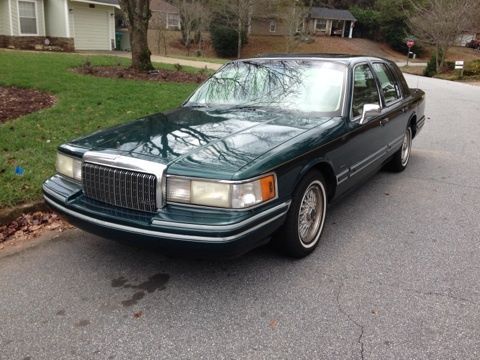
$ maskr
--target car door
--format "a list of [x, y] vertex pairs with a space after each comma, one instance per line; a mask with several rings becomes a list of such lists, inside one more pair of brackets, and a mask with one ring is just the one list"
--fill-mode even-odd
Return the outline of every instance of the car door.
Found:
[[387, 148], [388, 152], [392, 152], [396, 150], [401, 146], [408, 120], [407, 106], [403, 103], [402, 94], [400, 89], [400, 85], [393, 73], [387, 64], [383, 62], [373, 62], [372, 67], [377, 78], [382, 100], [382, 116], [383, 118], [381, 123], [384, 128], [383, 132], [387, 143]]
[[378, 165], [386, 158], [387, 142], [385, 137], [383, 123], [382, 124], [383, 116], [381, 113], [362, 119], [364, 106], [368, 104], [382, 106], [382, 101], [375, 76], [369, 63], [366, 62], [355, 65], [352, 70], [351, 77], [351, 89], [352, 93], [351, 98], [349, 119], [347, 120], [348, 132], [345, 136], [345, 141], [337, 154], [337, 159], [341, 160], [340, 172], [337, 175], [337, 181], [340, 186], [339, 192], [343, 192], [362, 180], [374, 170], [378, 169]]

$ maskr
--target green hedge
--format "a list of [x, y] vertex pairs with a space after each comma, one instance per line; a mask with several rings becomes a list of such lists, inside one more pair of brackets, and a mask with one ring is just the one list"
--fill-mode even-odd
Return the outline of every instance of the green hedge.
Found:
[[473, 76], [480, 75], [480, 60], [475, 60], [473, 61], [467, 62], [465, 65], [464, 71], [464, 75], [467, 76]]
[[210, 32], [212, 44], [217, 56], [226, 58], [233, 57], [237, 55], [238, 46], [238, 42], [237, 31], [225, 25], [220, 25], [212, 24], [210, 27]]

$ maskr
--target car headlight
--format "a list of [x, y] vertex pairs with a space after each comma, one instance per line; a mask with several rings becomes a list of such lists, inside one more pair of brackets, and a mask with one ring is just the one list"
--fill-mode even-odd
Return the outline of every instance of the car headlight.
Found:
[[206, 206], [238, 209], [247, 208], [270, 200], [276, 197], [276, 180], [274, 174], [270, 174], [250, 181], [232, 182], [201, 180], [190, 179], [178, 177], [171, 177], [167, 178], [167, 201], [181, 203]]
[[82, 181], [82, 160], [65, 155], [61, 153], [57, 153], [56, 164], [56, 170], [58, 173], [78, 181]]

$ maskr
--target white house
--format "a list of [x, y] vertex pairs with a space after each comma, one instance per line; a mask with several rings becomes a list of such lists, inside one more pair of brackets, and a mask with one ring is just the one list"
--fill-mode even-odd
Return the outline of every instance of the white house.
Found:
[[0, 47], [6, 47], [24, 49], [50, 49], [67, 51], [80, 50], [111, 50], [115, 48], [115, 9], [119, 7], [117, 0], [0, 0]]
[[473, 29], [468, 31], [463, 31], [457, 38], [455, 44], [457, 46], [465, 46], [465, 45], [473, 40], [480, 40], [480, 31], [477, 29]]

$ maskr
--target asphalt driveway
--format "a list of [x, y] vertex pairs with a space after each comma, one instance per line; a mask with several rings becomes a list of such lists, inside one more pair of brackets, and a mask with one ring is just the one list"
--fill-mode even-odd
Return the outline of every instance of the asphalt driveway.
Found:
[[410, 166], [401, 174], [380, 173], [364, 186], [331, 209], [322, 241], [314, 255], [300, 261], [285, 259], [268, 248], [259, 249], [236, 260], [224, 261], [198, 261], [169, 258], [148, 250], [128, 247], [75, 230], [28, 250], [0, 258], [0, 359], [234, 359], [240, 358], [339, 359], [479, 359], [480, 353], [480, 88], [451, 82], [408, 76], [409, 83], [428, 92], [427, 123], [414, 144]]

